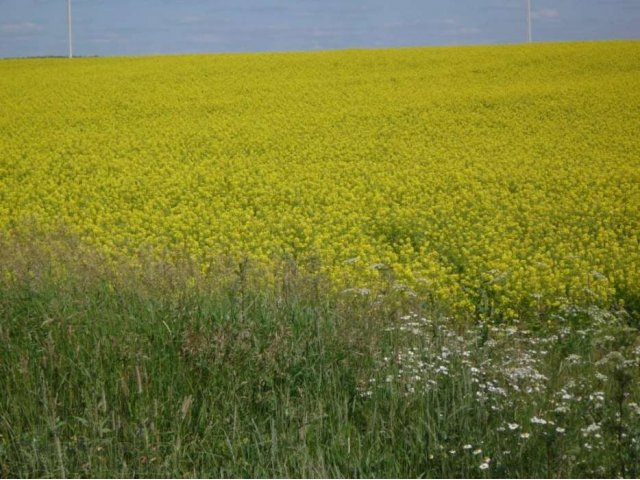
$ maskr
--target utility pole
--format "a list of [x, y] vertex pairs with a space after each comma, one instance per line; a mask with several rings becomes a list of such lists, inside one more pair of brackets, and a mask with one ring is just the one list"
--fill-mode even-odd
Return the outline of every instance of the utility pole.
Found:
[[68, 35], [68, 57], [71, 58], [73, 57], [72, 33], [72, 19], [71, 0], [67, 0], [67, 13]]
[[527, 0], [527, 35], [528, 43], [532, 43], [532, 26], [531, 5], [531, 0]]

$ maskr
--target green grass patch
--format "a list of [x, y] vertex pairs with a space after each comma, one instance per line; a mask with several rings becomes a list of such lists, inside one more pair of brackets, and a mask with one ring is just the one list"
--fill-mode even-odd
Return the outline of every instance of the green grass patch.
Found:
[[49, 269], [0, 282], [0, 468], [3, 477], [591, 477], [638, 476], [640, 465], [639, 337], [624, 311], [568, 308], [535, 329], [529, 325], [462, 322], [419, 300], [400, 297], [392, 291], [372, 298], [356, 290], [329, 297], [287, 269], [277, 290], [254, 288], [242, 268], [218, 290], [159, 282], [155, 291], [143, 282], [67, 272], [63, 277]]

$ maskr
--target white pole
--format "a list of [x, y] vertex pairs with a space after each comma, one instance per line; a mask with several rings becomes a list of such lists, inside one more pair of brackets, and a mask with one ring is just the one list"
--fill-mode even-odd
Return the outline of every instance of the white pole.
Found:
[[71, 58], [73, 57], [72, 34], [72, 17], [71, 4], [71, 0], [67, 0], [67, 12], [68, 34], [68, 57]]
[[529, 43], [533, 42], [532, 41], [532, 26], [531, 5], [531, 0], [527, 0], [527, 38]]

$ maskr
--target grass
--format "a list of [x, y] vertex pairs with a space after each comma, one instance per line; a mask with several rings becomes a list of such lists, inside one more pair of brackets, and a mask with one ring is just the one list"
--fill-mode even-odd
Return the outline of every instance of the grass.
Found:
[[79, 261], [65, 270], [46, 268], [25, 267], [32, 253], [13, 256], [12, 272], [0, 284], [0, 436], [0, 470], [3, 477], [625, 477], [638, 477], [640, 465], [639, 335], [624, 310], [567, 307], [541, 322], [503, 325], [446, 317], [446, 312], [392, 289], [375, 299], [355, 290], [335, 296], [324, 294], [317, 279], [300, 276], [291, 264], [282, 270], [277, 288], [268, 289], [251, 282], [250, 268], [240, 265], [226, 277], [212, 278], [211, 283], [182, 281], [178, 267], [149, 269], [146, 283], [141, 276], [100, 273]]

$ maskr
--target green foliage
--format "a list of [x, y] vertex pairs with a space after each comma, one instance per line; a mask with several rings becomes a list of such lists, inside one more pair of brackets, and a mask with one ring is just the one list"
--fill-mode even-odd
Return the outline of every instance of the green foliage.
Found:
[[569, 309], [562, 320], [535, 333], [524, 328], [461, 324], [416, 301], [399, 302], [397, 298], [364, 299], [356, 294], [310, 296], [302, 282], [292, 282], [287, 290], [276, 293], [243, 287], [240, 272], [235, 289], [206, 294], [187, 286], [151, 295], [134, 284], [117, 289], [103, 278], [70, 277], [65, 281], [44, 275], [35, 280], [3, 282], [0, 288], [0, 434], [0, 468], [3, 476], [176, 477], [530, 477], [637, 476], [640, 465], [638, 438], [640, 432], [638, 331], [627, 326], [623, 312]]

